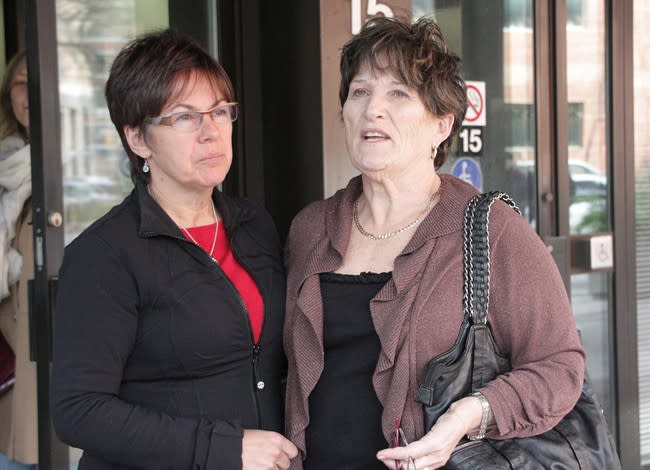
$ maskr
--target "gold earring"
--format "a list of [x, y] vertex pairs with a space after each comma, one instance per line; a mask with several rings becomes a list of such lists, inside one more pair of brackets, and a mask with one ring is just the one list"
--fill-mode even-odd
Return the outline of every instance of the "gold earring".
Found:
[[433, 161], [436, 158], [438, 149], [437, 146], [436, 147], [432, 147], [432, 151], [431, 158]]

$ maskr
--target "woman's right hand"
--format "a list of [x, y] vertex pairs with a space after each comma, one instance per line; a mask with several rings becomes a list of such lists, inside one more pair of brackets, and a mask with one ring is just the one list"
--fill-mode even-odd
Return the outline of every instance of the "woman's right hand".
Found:
[[404, 468], [411, 458], [416, 469], [430, 470], [444, 467], [461, 438], [471, 431], [477, 430], [482, 418], [482, 407], [478, 398], [469, 396], [452, 403], [447, 412], [440, 416], [430, 431], [421, 438], [405, 446], [395, 447], [382, 450], [376, 456], [389, 468], [394, 468], [396, 461], [404, 462]]
[[279, 433], [268, 431], [252, 429], [245, 429], [242, 444], [242, 454], [243, 470], [271, 469], [272, 470], [280, 469], [284, 470], [289, 468], [290, 460], [297, 456], [298, 451], [294, 444]]

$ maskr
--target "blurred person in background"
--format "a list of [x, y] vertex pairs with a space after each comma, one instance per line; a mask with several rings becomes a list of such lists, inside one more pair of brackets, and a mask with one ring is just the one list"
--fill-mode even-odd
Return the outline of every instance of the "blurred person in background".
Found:
[[29, 136], [29, 116], [25, 51], [20, 51], [9, 62], [0, 87], [0, 241], [1, 245], [0, 262], [1, 269], [0, 292], [0, 331], [15, 353], [15, 384], [0, 396], [0, 470], [24, 470], [37, 468], [38, 455], [36, 381], [36, 365], [29, 358], [28, 282], [33, 276], [32, 219], [30, 198], [31, 194], [31, 174]]

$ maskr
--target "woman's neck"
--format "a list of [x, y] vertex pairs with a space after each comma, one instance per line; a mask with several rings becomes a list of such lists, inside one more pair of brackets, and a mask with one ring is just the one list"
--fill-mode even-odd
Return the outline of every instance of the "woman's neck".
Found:
[[431, 169], [431, 173], [424, 177], [414, 177], [398, 179], [368, 177], [367, 175], [362, 176], [363, 192], [359, 198], [358, 205], [360, 218], [364, 219], [369, 226], [378, 232], [387, 231], [409, 222], [418, 216], [432, 204], [432, 199], [441, 185], [441, 178]]
[[213, 208], [212, 193], [208, 190], [196, 193], [192, 192], [171, 192], [163, 190], [155, 184], [151, 183], [146, 187], [150, 195], [179, 227], [184, 228], [208, 225], [216, 222]]

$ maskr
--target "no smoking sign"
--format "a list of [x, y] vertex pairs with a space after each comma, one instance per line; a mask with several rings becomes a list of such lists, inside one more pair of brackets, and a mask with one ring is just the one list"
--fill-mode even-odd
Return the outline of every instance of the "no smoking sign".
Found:
[[467, 99], [467, 110], [462, 126], [486, 126], [485, 91], [485, 82], [473, 81], [466, 81]]

